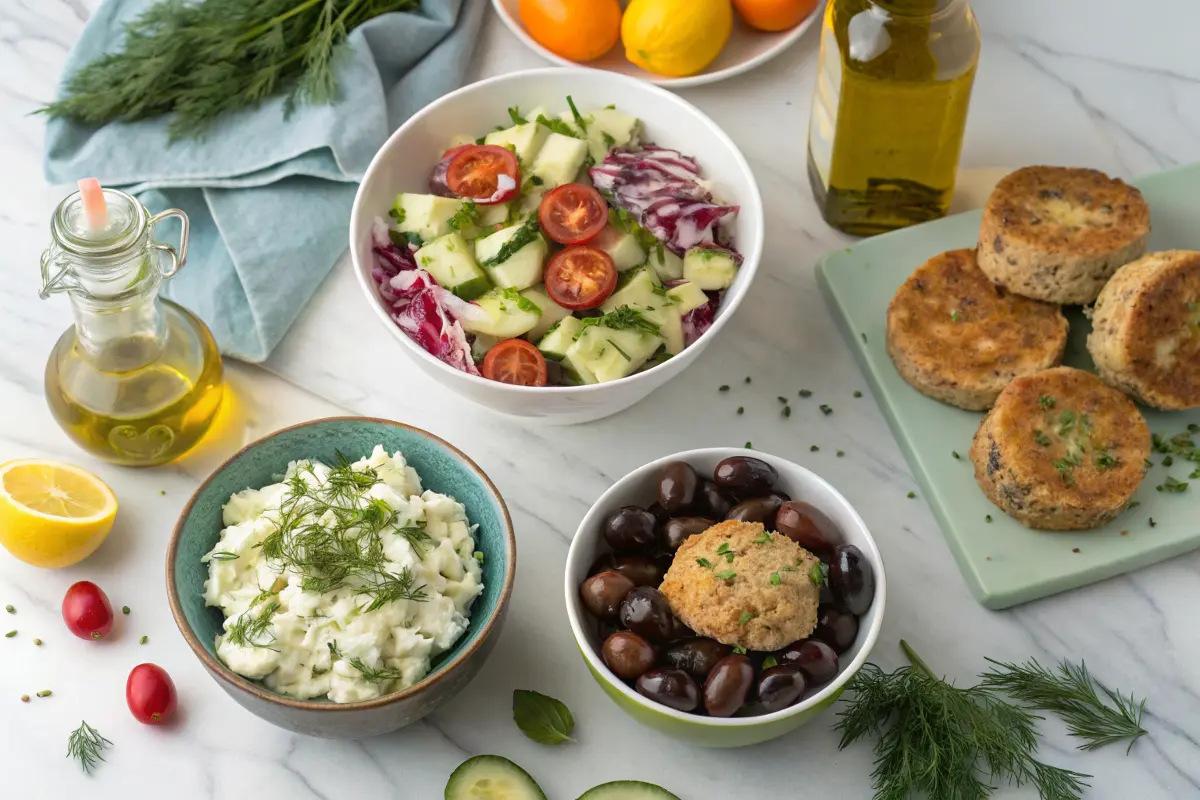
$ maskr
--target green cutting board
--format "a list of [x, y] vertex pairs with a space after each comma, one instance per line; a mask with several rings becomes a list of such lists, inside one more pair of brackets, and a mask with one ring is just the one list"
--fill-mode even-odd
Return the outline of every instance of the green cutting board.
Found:
[[[1200, 480], [1192, 480], [1190, 489], [1178, 494], [1155, 491], [1169, 474], [1184, 481], [1198, 465], [1178, 459], [1171, 468], [1162, 466], [1163, 455], [1151, 454], [1154, 464], [1135, 497], [1139, 504], [1106, 526], [1087, 532], [1042, 532], [1026, 528], [997, 509], [978, 488], [967, 453], [983, 414], [960, 410], [925, 397], [907, 384], [896, 371], [885, 349], [886, 310], [896, 290], [919, 264], [940, 252], [975, 245], [981, 214], [974, 211], [872, 238], [825, 256], [816, 267], [818, 281], [876, 397], [973, 594], [986, 608], [1001, 609], [1118, 575], [1200, 547]], [[1200, 249], [1200, 167], [1200, 163], [1135, 180], [1151, 209], [1150, 249]], [[1091, 370], [1093, 366], [1084, 344], [1091, 325], [1076, 308], [1068, 313], [1071, 329], [1065, 364]], [[1167, 437], [1185, 430], [1190, 423], [1200, 423], [1200, 411], [1145, 413], [1152, 431]]]

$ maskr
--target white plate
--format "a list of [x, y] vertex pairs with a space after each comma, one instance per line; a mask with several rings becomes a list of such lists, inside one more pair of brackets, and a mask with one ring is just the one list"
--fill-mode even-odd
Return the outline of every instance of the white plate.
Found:
[[534, 40], [521, 22], [518, 10], [519, 0], [491, 0], [496, 12], [512, 32], [529, 48], [552, 62], [566, 66], [585, 67], [611, 71], [643, 79], [661, 86], [671, 88], [682, 88], [707, 84], [723, 80], [748, 72], [781, 54], [798, 40], [809, 27], [823, 18], [824, 3], [820, 4], [807, 18], [794, 28], [776, 33], [758, 31], [745, 24], [736, 13], [732, 36], [717, 59], [702, 72], [693, 76], [677, 78], [659, 76], [637, 67], [625, 58], [623, 45], [619, 40], [612, 50], [600, 59], [585, 63], [574, 62], [556, 55]]

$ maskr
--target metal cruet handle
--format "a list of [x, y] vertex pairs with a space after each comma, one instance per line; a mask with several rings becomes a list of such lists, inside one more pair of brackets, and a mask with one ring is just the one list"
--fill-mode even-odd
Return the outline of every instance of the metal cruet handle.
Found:
[[187, 214], [179, 209], [169, 209], [150, 218], [149, 223], [153, 236], [153, 227], [159, 222], [170, 217], [176, 217], [181, 221], [180, 242], [178, 249], [173, 245], [160, 242], [150, 241], [147, 247], [169, 254], [171, 261], [170, 268], [162, 271], [162, 278], [168, 279], [174, 276], [185, 263], [187, 254], [189, 235], [189, 220]]

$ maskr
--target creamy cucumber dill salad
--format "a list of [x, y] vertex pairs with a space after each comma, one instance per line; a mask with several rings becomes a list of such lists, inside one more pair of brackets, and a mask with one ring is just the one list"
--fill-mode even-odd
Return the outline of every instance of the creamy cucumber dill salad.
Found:
[[223, 530], [218, 544], [204, 557], [210, 573], [205, 585], [205, 604], [222, 609], [225, 630], [216, 640], [218, 657], [235, 673], [261, 681], [274, 692], [302, 699], [326, 697], [338, 704], [368, 700], [414, 685], [430, 671], [431, 659], [451, 648], [468, 627], [472, 604], [483, 590], [481, 564], [464, 506], [452, 497], [422, 489], [420, 477], [399, 452], [390, 455], [378, 445], [368, 458], [329, 466], [317, 461], [292, 462], [281, 483], [235, 493], [223, 509]]
[[581, 112], [568, 96], [566, 111], [508, 109], [510, 123], [480, 137], [459, 136], [433, 167], [427, 193], [400, 192], [386, 219], [375, 220], [372, 276], [397, 325], [430, 354], [454, 368], [500, 382], [526, 386], [567, 386], [610, 382], [654, 366], [679, 353], [709, 329], [741, 263], [730, 233], [739, 208], [715, 197], [695, 158], [641, 140], [641, 122], [613, 106]]

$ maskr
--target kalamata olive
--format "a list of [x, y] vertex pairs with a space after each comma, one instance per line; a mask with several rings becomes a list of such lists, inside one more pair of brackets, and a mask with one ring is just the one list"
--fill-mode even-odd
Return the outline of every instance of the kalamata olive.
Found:
[[604, 534], [606, 540], [613, 549], [622, 551], [637, 550], [649, 550], [657, 543], [655, 516], [647, 510], [634, 506], [626, 506], [618, 509], [609, 516], [605, 523]]
[[714, 717], [730, 717], [743, 706], [754, 683], [754, 668], [749, 658], [740, 654], [733, 654], [721, 659], [714, 667], [705, 681], [703, 694], [705, 709]]
[[679, 711], [688, 712], [695, 710], [700, 703], [700, 692], [695, 680], [687, 673], [679, 669], [659, 668], [645, 673], [638, 678], [636, 684], [637, 691], [649, 699]]
[[661, 584], [666, 572], [665, 568], [656, 560], [647, 556], [636, 554], [615, 554], [611, 560], [611, 569], [627, 577], [637, 586], [648, 586], [657, 588]]
[[769, 713], [784, 709], [794, 704], [804, 693], [806, 689], [805, 675], [798, 666], [783, 664], [764, 670], [759, 677], [757, 684], [758, 701], [764, 712]]
[[767, 492], [772, 488], [778, 476], [776, 471], [772, 466], [761, 460], [744, 456], [736, 456], [725, 459], [718, 464], [714, 472], [714, 481], [722, 488], [740, 491], [758, 491]]
[[736, 500], [729, 494], [723, 490], [714, 482], [707, 478], [702, 478], [697, 494], [696, 512], [713, 519], [722, 520], [732, 507], [736, 504]]
[[657, 502], [655, 502], [646, 508], [655, 517], [658, 527], [664, 524], [669, 520], [671, 515], [664, 509], [662, 505]]
[[611, 635], [604, 642], [602, 648], [602, 657], [606, 665], [617, 675], [624, 680], [634, 680], [653, 667], [656, 659], [655, 648], [643, 638], [631, 632], [619, 632]]
[[704, 638], [692, 638], [677, 642], [666, 649], [662, 659], [663, 663], [672, 668], [684, 670], [699, 681], [704, 681], [719, 661], [731, 654], [731, 648], [712, 639]]
[[682, 461], [674, 461], [667, 464], [662, 471], [659, 482], [658, 503], [671, 515], [683, 514], [691, 510], [696, 500], [699, 481], [698, 475], [691, 465]]
[[717, 523], [713, 520], [701, 517], [686, 517], [672, 517], [661, 529], [661, 543], [668, 550], [675, 551], [691, 536], [703, 532]]
[[759, 522], [768, 530], [774, 530], [777, 512], [782, 502], [776, 497], [769, 495], [762, 497], [745, 500], [733, 507], [726, 516], [726, 520], [737, 520], [747, 522]]
[[829, 584], [836, 603], [854, 615], [863, 615], [871, 608], [875, 591], [875, 584], [872, 566], [860, 549], [853, 545], [846, 544], [837, 546], [829, 566]]
[[823, 606], [818, 609], [818, 625], [812, 635], [813, 638], [824, 642], [840, 655], [852, 647], [857, 637], [859, 625], [857, 618], [853, 615], [832, 606]]
[[804, 673], [810, 685], [814, 686], [823, 685], [836, 677], [839, 667], [838, 656], [830, 646], [823, 641], [812, 639], [808, 639], [791, 645], [776, 654], [778, 663], [796, 666]]
[[635, 588], [634, 584], [629, 578], [614, 571], [604, 571], [586, 579], [580, 586], [580, 594], [583, 604], [593, 616], [603, 621], [616, 621], [624, 599]]
[[670, 640], [675, 630], [675, 620], [667, 600], [657, 589], [649, 587], [637, 587], [628, 592], [620, 606], [620, 620], [624, 627], [653, 642], [665, 642]]
[[677, 617], [672, 616], [672, 630], [668, 641], [673, 642], [684, 639], [694, 638], [697, 634], [692, 630]]
[[834, 523], [823, 513], [810, 504], [800, 501], [787, 501], [780, 506], [776, 519], [776, 530], [819, 557], [829, 558], [835, 548], [841, 541], [841, 535]]

